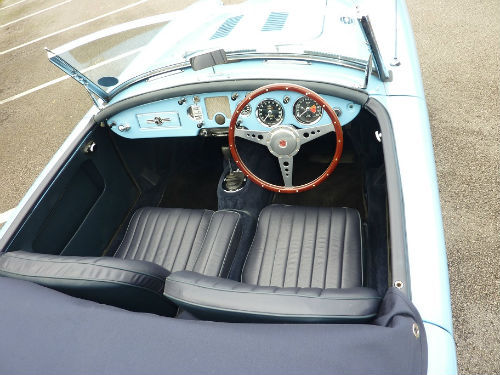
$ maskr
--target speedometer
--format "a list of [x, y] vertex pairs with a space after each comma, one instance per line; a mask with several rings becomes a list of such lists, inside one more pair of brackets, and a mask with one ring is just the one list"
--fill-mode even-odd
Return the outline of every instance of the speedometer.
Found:
[[320, 120], [322, 116], [322, 107], [314, 100], [307, 96], [303, 96], [296, 101], [294, 105], [293, 111], [295, 117], [300, 123], [308, 125], [314, 124]]
[[273, 99], [265, 99], [258, 104], [256, 111], [256, 115], [258, 119], [262, 124], [267, 126], [271, 126], [279, 124], [283, 121], [283, 109], [280, 103]]

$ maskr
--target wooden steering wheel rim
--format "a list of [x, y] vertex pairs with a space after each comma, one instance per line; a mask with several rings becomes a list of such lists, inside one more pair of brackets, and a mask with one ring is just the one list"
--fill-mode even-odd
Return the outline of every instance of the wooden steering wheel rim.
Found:
[[[326, 101], [321, 96], [306, 88], [295, 84], [281, 83], [275, 83], [258, 88], [245, 97], [237, 106], [231, 118], [228, 135], [228, 140], [231, 154], [239, 169], [252, 181], [263, 188], [274, 192], [283, 193], [299, 193], [314, 188], [327, 179], [338, 165], [342, 153], [343, 145], [343, 135], [341, 125], [335, 112]], [[235, 134], [236, 124], [240, 114], [243, 109], [248, 103], [258, 96], [277, 90], [297, 92], [309, 97], [317, 102], [329, 116], [335, 129], [336, 139], [336, 147], [334, 155], [331, 162], [326, 170], [317, 178], [303, 185], [287, 187], [283, 186], [275, 185], [263, 180], [250, 171], [243, 162], [237, 150], [235, 142]]]

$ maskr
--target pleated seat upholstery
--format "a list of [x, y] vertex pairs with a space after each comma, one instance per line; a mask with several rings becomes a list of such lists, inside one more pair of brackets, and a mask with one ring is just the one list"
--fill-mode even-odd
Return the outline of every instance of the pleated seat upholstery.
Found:
[[362, 254], [360, 221], [359, 214], [354, 208], [324, 208], [275, 205], [266, 208], [261, 212], [257, 231], [244, 268], [242, 281], [249, 284], [261, 286], [291, 287], [328, 289], [329, 288], [347, 288], [362, 286]]
[[241, 233], [240, 214], [232, 211], [215, 211], [201, 209], [161, 208], [148, 207], [137, 210], [132, 217], [124, 238], [115, 254], [116, 258], [148, 261], [159, 265], [172, 272], [183, 270], [189, 270], [212, 276], [226, 276], [229, 271], [231, 264]]
[[134, 311], [143, 311], [171, 316], [177, 312], [177, 307], [163, 295], [165, 281], [170, 272], [185, 270], [194, 271], [207, 276], [224, 277], [228, 275], [241, 233], [240, 213], [231, 211], [218, 211], [145, 207], [136, 211], [130, 222], [123, 240], [113, 257], [89, 257], [52, 255], [21, 251], [14, 251], [0, 254], [0, 275], [31, 281], [77, 297], [88, 299]]
[[173, 273], [166, 280], [165, 295], [180, 306], [196, 315], [215, 320], [236, 321], [313, 322], [317, 323], [366, 321], [376, 316], [381, 299], [376, 291], [363, 285], [363, 274], [361, 220], [357, 211], [349, 208], [333, 208], [272, 205], [261, 210], [255, 235], [244, 266], [240, 282], [208, 276], [187, 270]]

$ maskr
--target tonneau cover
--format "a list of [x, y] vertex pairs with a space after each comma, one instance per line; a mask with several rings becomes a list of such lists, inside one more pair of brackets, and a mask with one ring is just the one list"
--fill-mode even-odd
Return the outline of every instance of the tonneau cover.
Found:
[[[220, 323], [169, 318], [143, 313], [135, 313], [75, 298], [29, 282], [0, 277], [0, 374], [163, 374], [399, 374], [425, 374], [427, 369], [427, 346], [424, 328], [418, 313], [408, 299], [396, 289], [390, 289], [384, 299], [377, 317], [372, 324], [262, 324]], [[420, 328], [416, 338], [414, 322]]]

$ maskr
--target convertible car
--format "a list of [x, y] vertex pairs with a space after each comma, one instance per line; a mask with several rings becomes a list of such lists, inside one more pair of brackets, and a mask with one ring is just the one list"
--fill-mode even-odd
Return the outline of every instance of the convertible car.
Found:
[[199, 2], [177, 13], [163, 14], [108, 28], [46, 52], [51, 62], [79, 82], [95, 102], [30, 189], [0, 233], [0, 374], [9, 374], [400, 374], [453, 374], [457, 371], [452, 327], [447, 266], [430, 131], [419, 66], [404, 0], [351, 1], [312, 0], [305, 2], [251, 0], [234, 6], [210, 0]]

